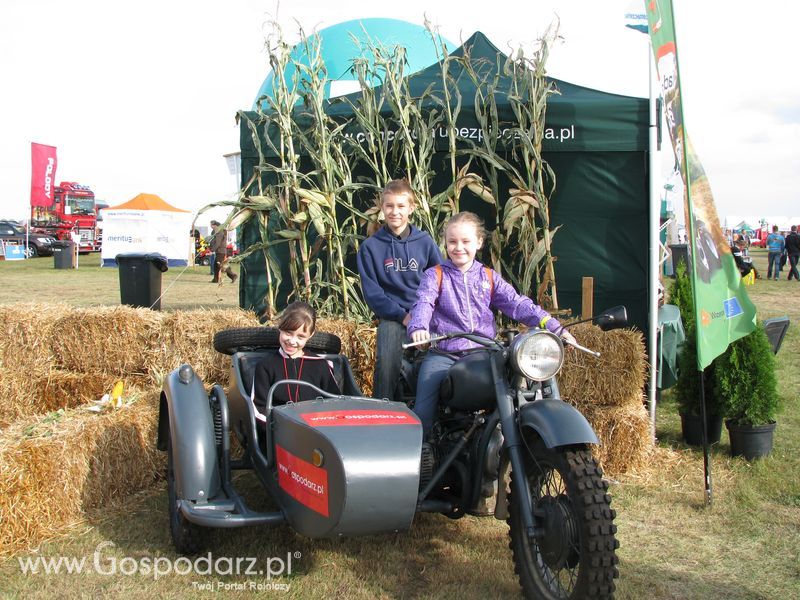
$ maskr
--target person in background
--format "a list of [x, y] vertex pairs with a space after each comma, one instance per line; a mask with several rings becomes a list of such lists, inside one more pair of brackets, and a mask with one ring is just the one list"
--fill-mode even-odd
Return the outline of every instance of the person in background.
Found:
[[213, 235], [211, 241], [210, 248], [214, 256], [214, 276], [211, 283], [220, 283], [220, 275], [223, 265], [225, 266], [225, 272], [232, 282], [236, 281], [238, 277], [225, 262], [227, 257], [227, 232], [221, 228], [220, 222], [212, 219], [211, 224]]
[[797, 232], [797, 226], [792, 224], [790, 233], [785, 237], [785, 248], [788, 254], [788, 259], [790, 267], [788, 276], [788, 280], [794, 279], [800, 282], [800, 275], [798, 274], [797, 265], [800, 258], [800, 237]]
[[216, 257], [211, 245], [213, 243], [215, 227], [219, 227], [219, 221], [212, 220], [210, 224], [211, 231], [210, 235], [206, 239], [206, 243], [207, 247], [210, 251], [209, 255], [209, 259], [210, 275], [215, 276], [215, 271]]
[[784, 238], [779, 232], [779, 227], [775, 224], [772, 228], [772, 233], [768, 235], [766, 242], [766, 246], [768, 250], [768, 262], [767, 279], [774, 279], [776, 282], [779, 278], [780, 272], [780, 262], [785, 246], [785, 242]]
[[402, 344], [406, 339], [406, 327], [416, 296], [416, 292], [424, 270], [441, 262], [441, 253], [430, 235], [409, 224], [409, 218], [416, 208], [416, 197], [407, 180], [391, 180], [382, 191], [381, 208], [386, 220], [385, 226], [363, 242], [358, 251], [357, 262], [362, 288], [366, 302], [379, 320], [376, 341], [376, 357], [373, 381], [373, 397], [393, 399], [402, 364]]

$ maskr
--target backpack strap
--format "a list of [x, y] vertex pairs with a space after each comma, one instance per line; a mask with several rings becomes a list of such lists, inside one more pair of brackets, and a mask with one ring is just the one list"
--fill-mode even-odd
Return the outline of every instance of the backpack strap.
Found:
[[[441, 265], [437, 263], [434, 267], [436, 275], [437, 285], [438, 292], [441, 293], [442, 285], [443, 273]], [[494, 272], [489, 266], [484, 266], [485, 271], [490, 284], [490, 299], [493, 295], [494, 289], [494, 278], [493, 276]]]
[[488, 266], [484, 266], [490, 285], [490, 300], [493, 296], [494, 288], [494, 280], [493, 275], [494, 271], [489, 267]]

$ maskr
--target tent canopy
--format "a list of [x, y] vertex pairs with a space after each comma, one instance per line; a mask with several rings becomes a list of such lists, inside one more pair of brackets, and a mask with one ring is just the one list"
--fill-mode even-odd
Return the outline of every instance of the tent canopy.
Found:
[[122, 204], [111, 207], [108, 210], [148, 210], [167, 211], [188, 213], [188, 211], [177, 208], [169, 204], [157, 195], [145, 193], [140, 193], [132, 199]]
[[[631, 322], [647, 333], [648, 197], [647, 155], [649, 120], [647, 99], [610, 94], [551, 78], [557, 93], [548, 99], [542, 155], [555, 172], [557, 185], [550, 203], [551, 228], [561, 225], [553, 243], [559, 307], [571, 307], [573, 314], [581, 314], [582, 277], [594, 277], [594, 312], [619, 304], [626, 304]], [[265, 137], [280, 148], [278, 128], [265, 126], [256, 113], [244, 113], [257, 127], [256, 136], [245, 119], [241, 119], [240, 134], [243, 185], [258, 164], [260, 151], [268, 161], [277, 159]], [[502, 69], [507, 58], [479, 31], [452, 53], [458, 56], [469, 55], [470, 63], [483, 82], [505, 81]], [[461, 94], [461, 108], [456, 124], [462, 148], [471, 140], [479, 145], [483, 136], [473, 103], [478, 88], [460, 63], [452, 62], [449, 68]], [[247, 260], [240, 301], [244, 308], [262, 309], [266, 287], [265, 266], [255, 253]], [[338, 121], [348, 122], [343, 131], [357, 140], [363, 133], [354, 118], [350, 103], [358, 104], [360, 92], [328, 101], [325, 111]], [[434, 194], [446, 189], [450, 182], [447, 133], [437, 131], [433, 169], [437, 175], [429, 186]], [[436, 64], [406, 78], [412, 94], [420, 97], [428, 89], [442, 99], [441, 64]], [[512, 106], [505, 94], [495, 96], [500, 122], [515, 123]], [[491, 226], [496, 220], [488, 205], [476, 199], [472, 204], [462, 201], [462, 209], [478, 212]], [[260, 240], [258, 229], [250, 222], [241, 231], [243, 248]], [[442, 109], [431, 98], [423, 106], [423, 112]], [[308, 123], [301, 109], [296, 110], [296, 119], [302, 128]], [[392, 113], [387, 101], [381, 109], [386, 117]], [[500, 189], [512, 187], [508, 180], [500, 180]], [[379, 86], [374, 92], [379, 98], [383, 92]], [[531, 296], [536, 290], [519, 290]], [[372, 196], [365, 200], [365, 206], [371, 205]], [[254, 139], [260, 140], [260, 149], [254, 145]]]

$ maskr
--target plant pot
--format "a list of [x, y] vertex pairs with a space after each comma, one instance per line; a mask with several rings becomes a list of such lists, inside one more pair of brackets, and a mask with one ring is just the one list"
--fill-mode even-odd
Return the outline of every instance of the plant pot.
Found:
[[732, 456], [742, 456], [749, 461], [766, 456], [771, 452], [773, 445], [773, 440], [776, 423], [755, 426], [745, 425], [739, 425], [730, 421], [726, 421], [726, 428], [728, 429]]
[[[680, 414], [683, 438], [688, 445], [698, 446], [702, 446], [702, 429], [701, 418], [699, 415], [687, 414]], [[720, 442], [722, 427], [722, 417], [719, 416], [707, 415], [706, 434], [708, 445]]]

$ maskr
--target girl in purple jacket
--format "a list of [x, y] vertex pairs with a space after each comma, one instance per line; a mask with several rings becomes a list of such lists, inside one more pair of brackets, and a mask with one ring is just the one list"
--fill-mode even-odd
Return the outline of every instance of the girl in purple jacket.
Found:
[[[426, 270], [421, 280], [407, 329], [410, 338], [415, 342], [424, 342], [432, 336], [459, 331], [476, 333], [493, 339], [496, 333], [493, 309], [497, 309], [509, 317], [524, 324], [547, 329], [574, 343], [575, 338], [544, 310], [529, 298], [521, 295], [497, 273], [474, 259], [483, 244], [486, 235], [481, 219], [472, 212], [460, 212], [452, 217], [445, 226], [445, 243], [449, 259], [439, 266]], [[424, 432], [428, 433], [436, 418], [439, 386], [445, 377], [450, 366], [466, 353], [481, 346], [462, 337], [440, 341], [437, 347], [428, 352], [420, 367], [414, 411], [422, 421]]]

